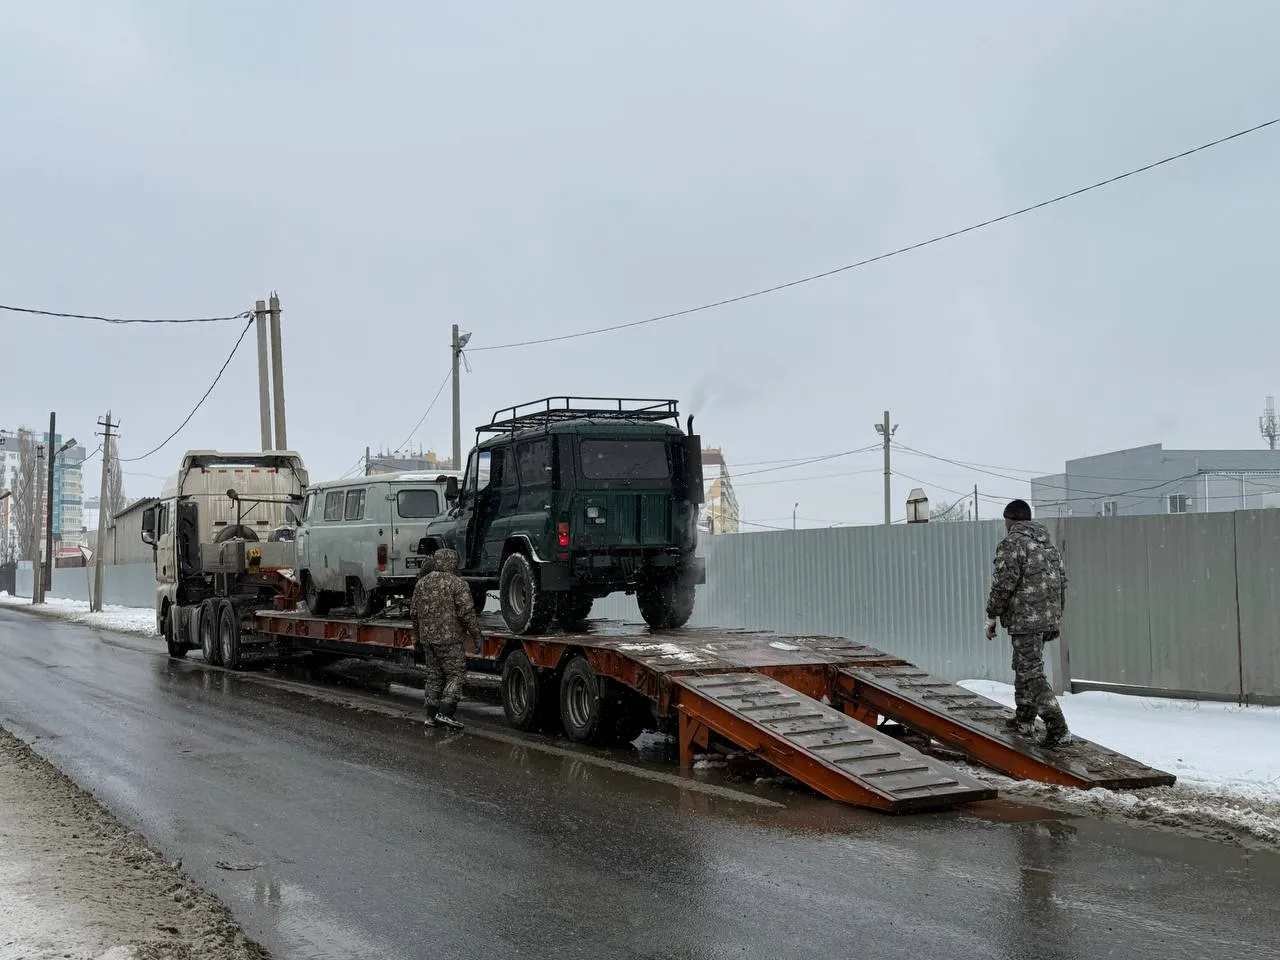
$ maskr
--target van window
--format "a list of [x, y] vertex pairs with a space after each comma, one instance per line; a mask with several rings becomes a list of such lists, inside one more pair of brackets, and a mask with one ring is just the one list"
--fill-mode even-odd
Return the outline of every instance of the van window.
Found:
[[490, 480], [491, 451], [486, 450], [473, 453], [468, 465], [468, 469], [464, 487], [466, 494], [472, 495], [488, 487]]
[[314, 511], [315, 503], [317, 498], [316, 494], [312, 493], [307, 496], [305, 500], [301, 519], [303, 523], [308, 522], [311, 518]]
[[516, 455], [521, 483], [526, 486], [551, 483], [551, 447], [549, 438], [542, 438], [520, 443], [516, 449]]
[[420, 489], [418, 490], [400, 490], [397, 495], [397, 513], [403, 519], [434, 518], [440, 513], [440, 500], [438, 492], [432, 489]]
[[490, 465], [491, 485], [498, 490], [514, 490], [518, 488], [518, 481], [512, 448], [499, 448], [492, 451]]
[[342, 520], [344, 507], [344, 491], [333, 491], [326, 495], [324, 511], [324, 520], [327, 522], [338, 521]]
[[668, 446], [665, 441], [655, 439], [633, 440], [584, 440], [579, 445], [582, 474], [586, 479], [601, 480], [648, 480], [667, 479], [671, 474], [668, 453]]
[[347, 492], [345, 506], [345, 521], [359, 520], [363, 518], [366, 494], [366, 490], [360, 489], [358, 490], [351, 490]]

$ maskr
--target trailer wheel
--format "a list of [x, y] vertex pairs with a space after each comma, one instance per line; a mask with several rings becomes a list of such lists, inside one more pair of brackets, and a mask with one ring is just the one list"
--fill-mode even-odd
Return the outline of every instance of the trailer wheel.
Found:
[[523, 553], [513, 552], [502, 565], [499, 590], [502, 614], [509, 629], [515, 634], [536, 634], [544, 632], [555, 614], [557, 595], [542, 590], [532, 562]]
[[501, 683], [501, 696], [505, 716], [510, 726], [521, 731], [533, 731], [547, 728], [555, 718], [556, 702], [556, 691], [539, 673], [523, 650], [516, 650], [507, 656], [503, 664]]
[[241, 670], [241, 634], [239, 613], [232, 602], [228, 600], [222, 600], [219, 606], [217, 621], [220, 653], [223, 665], [231, 670]]
[[576, 592], [571, 592], [560, 596], [557, 611], [557, 620], [560, 625], [570, 627], [582, 624], [590, 614], [594, 600], [589, 594]]
[[309, 613], [314, 616], [324, 616], [328, 614], [331, 608], [331, 599], [329, 595], [319, 589], [309, 572], [304, 572], [303, 577], [304, 603]]
[[377, 590], [369, 590], [359, 578], [350, 581], [350, 589], [352, 608], [358, 618], [365, 619], [373, 616], [383, 608], [384, 600]]
[[218, 620], [219, 610], [217, 602], [213, 600], [205, 600], [199, 607], [199, 633], [202, 651], [205, 662], [214, 666], [222, 665], [222, 656], [218, 628]]
[[669, 580], [647, 586], [638, 591], [637, 597], [641, 616], [652, 629], [676, 629], [684, 626], [692, 617], [695, 601], [695, 588], [693, 584], [686, 584], [676, 580]]
[[616, 723], [616, 704], [608, 697], [607, 680], [599, 677], [585, 657], [579, 655], [570, 660], [563, 672], [560, 684], [560, 715], [563, 728], [568, 738], [577, 743], [600, 746], [614, 744], [618, 735]]

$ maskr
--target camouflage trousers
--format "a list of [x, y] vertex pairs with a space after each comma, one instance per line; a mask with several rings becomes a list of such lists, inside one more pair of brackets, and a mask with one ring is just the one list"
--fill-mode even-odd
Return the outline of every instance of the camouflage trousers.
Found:
[[1033, 723], [1037, 715], [1043, 719], [1048, 729], [1065, 728], [1065, 720], [1046, 678], [1043, 661], [1044, 633], [1012, 635], [1012, 665], [1015, 675], [1015, 715], [1018, 722]]
[[456, 705], [461, 698], [466, 668], [463, 647], [457, 643], [440, 643], [424, 642], [422, 646], [424, 655], [424, 667], [426, 674], [424, 685], [424, 701], [428, 712], [433, 711], [446, 704]]

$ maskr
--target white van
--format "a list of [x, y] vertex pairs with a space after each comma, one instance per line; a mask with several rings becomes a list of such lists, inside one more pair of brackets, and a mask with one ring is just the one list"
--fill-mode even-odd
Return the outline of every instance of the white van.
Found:
[[320, 617], [336, 606], [350, 605], [359, 617], [368, 617], [381, 610], [389, 596], [409, 597], [425, 558], [418, 550], [428, 522], [446, 509], [445, 490], [450, 473], [407, 472], [361, 477], [312, 485], [307, 489], [295, 535], [295, 571], [309, 612]]

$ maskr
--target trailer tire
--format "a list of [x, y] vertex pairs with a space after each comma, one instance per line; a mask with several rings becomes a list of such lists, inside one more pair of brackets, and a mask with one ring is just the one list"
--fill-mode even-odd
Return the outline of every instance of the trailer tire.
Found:
[[383, 608], [385, 601], [376, 589], [371, 590], [366, 587], [360, 579], [356, 578], [350, 581], [350, 591], [352, 608], [358, 618], [365, 619], [372, 617]]
[[502, 565], [499, 589], [502, 615], [508, 628], [515, 634], [539, 634], [546, 630], [555, 614], [557, 595], [542, 590], [533, 563], [522, 553], [513, 551]]
[[163, 632], [169, 657], [176, 659], [184, 659], [189, 647], [179, 639], [179, 629], [176, 623], [175, 609], [171, 607], [164, 613], [163, 624]]
[[504, 659], [501, 678], [501, 697], [504, 711], [509, 727], [525, 732], [544, 730], [552, 725], [556, 716], [556, 690], [537, 670], [523, 650], [515, 650]]
[[570, 627], [582, 624], [590, 614], [595, 599], [588, 594], [577, 592], [570, 592], [560, 596], [557, 611], [557, 621], [561, 626]]
[[692, 617], [695, 601], [695, 588], [693, 584], [671, 579], [647, 586], [638, 591], [637, 598], [642, 617], [653, 630], [676, 629], [684, 626]]
[[218, 606], [218, 635], [222, 664], [228, 669], [237, 671], [241, 669], [241, 628], [239, 614], [232, 601], [223, 599]]
[[560, 717], [563, 729], [569, 739], [577, 743], [598, 746], [612, 745], [618, 735], [614, 709], [615, 705], [607, 695], [607, 680], [598, 676], [587, 659], [579, 654], [571, 659], [562, 673], [559, 694]]
[[331, 611], [331, 598], [327, 593], [319, 589], [309, 572], [303, 572], [303, 581], [304, 603], [308, 612], [313, 616], [325, 616]]
[[218, 620], [219, 612], [218, 603], [213, 600], [206, 600], [199, 606], [199, 633], [204, 661], [211, 666], [220, 666], [222, 661], [218, 629]]

